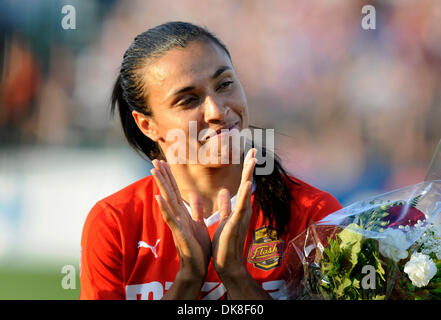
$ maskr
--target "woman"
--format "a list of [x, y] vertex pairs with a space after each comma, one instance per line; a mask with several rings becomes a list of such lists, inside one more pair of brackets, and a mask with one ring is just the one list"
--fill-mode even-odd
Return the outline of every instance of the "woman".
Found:
[[[268, 175], [256, 175], [256, 149], [252, 148], [236, 163], [190, 161], [189, 156], [192, 146], [198, 152], [209, 145], [212, 157], [220, 159], [226, 147], [230, 153], [236, 150], [222, 139], [226, 137], [231, 140], [233, 129], [243, 130], [248, 128], [248, 108], [245, 95], [234, 69], [229, 52], [222, 42], [206, 30], [188, 23], [170, 22], [151, 29], [137, 36], [124, 55], [119, 75], [113, 90], [112, 111], [118, 108], [125, 137], [134, 148], [154, 161], [151, 175], [98, 202], [88, 215], [82, 234], [81, 281], [81, 299], [244, 299], [257, 299], [286, 298], [284, 291], [287, 274], [283, 257], [286, 243], [313, 222], [342, 207], [334, 197], [286, 174], [278, 161], [274, 158], [274, 170]], [[177, 128], [184, 134], [185, 161], [170, 161], [176, 146], [166, 135]], [[191, 133], [193, 127], [197, 130], [197, 140]]]

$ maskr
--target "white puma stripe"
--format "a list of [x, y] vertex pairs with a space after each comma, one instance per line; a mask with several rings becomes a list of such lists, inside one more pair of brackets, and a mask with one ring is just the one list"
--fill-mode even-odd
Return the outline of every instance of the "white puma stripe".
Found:
[[149, 248], [152, 252], [154, 254], [155, 258], [159, 258], [158, 257], [157, 253], [156, 248], [159, 243], [161, 239], [158, 239], [156, 242], [155, 246], [152, 246], [143, 241], [139, 241], [138, 244], [138, 248], [142, 247], [147, 248]]

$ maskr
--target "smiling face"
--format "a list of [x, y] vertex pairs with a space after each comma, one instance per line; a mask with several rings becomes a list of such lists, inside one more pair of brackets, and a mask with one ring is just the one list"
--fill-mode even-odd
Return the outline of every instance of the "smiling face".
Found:
[[[196, 146], [198, 151], [203, 147], [207, 150], [207, 144], [213, 144], [215, 138], [220, 150], [226, 129], [238, 129], [239, 131], [248, 127], [248, 112], [246, 98], [242, 87], [226, 52], [220, 47], [212, 42], [191, 41], [186, 48], [174, 48], [149, 63], [139, 72], [143, 72], [144, 88], [147, 94], [146, 103], [152, 111], [152, 116], [149, 117], [135, 111], [132, 113], [137, 124], [141, 131], [151, 139], [159, 143], [163, 153], [167, 155], [167, 151], [170, 147], [175, 145], [176, 141], [168, 141], [167, 134], [172, 130], [180, 129], [185, 135], [186, 151], [190, 144]], [[191, 124], [197, 124], [197, 141], [190, 133]], [[219, 131], [224, 130], [224, 135]]]

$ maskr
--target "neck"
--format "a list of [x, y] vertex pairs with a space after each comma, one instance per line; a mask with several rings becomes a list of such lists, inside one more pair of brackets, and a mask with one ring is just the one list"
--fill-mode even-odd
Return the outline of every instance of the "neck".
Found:
[[204, 206], [204, 217], [207, 217], [218, 210], [217, 197], [219, 192], [223, 187], [229, 190], [231, 197], [237, 193], [240, 184], [242, 168], [242, 164], [232, 164], [224, 167], [216, 168], [209, 168], [198, 165], [178, 165], [171, 165], [171, 170], [174, 176], [182, 197], [189, 204], [189, 194], [192, 192], [196, 192], [202, 199]]

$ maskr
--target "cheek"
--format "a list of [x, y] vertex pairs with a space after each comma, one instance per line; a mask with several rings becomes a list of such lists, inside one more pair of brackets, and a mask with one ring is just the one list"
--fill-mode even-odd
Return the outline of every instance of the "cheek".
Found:
[[173, 130], [182, 130], [186, 133], [188, 131], [189, 123], [192, 120], [184, 112], [180, 113], [181, 112], [169, 112], [161, 115], [157, 120], [157, 127], [161, 132], [164, 137], [168, 131]]
[[248, 109], [246, 103], [242, 103], [244, 104], [240, 104], [232, 105], [231, 107], [232, 111], [237, 114], [241, 118], [241, 122], [242, 128], [244, 128], [248, 127], [249, 117]]
[[243, 121], [243, 125], [244, 127], [248, 127], [249, 116], [248, 109], [247, 107], [246, 107], [242, 109], [242, 114], [241, 114]]
[[234, 112], [238, 114], [239, 114], [242, 119], [243, 124], [243, 127], [247, 127], [248, 123], [249, 115], [247, 102], [245, 94], [241, 86], [234, 92], [236, 93], [232, 96], [231, 103], [231, 107]]
[[[162, 118], [160, 127], [161, 135], [163, 139], [167, 140], [167, 134], [170, 137], [181, 136], [185, 136], [185, 140], [186, 144], [193, 140], [197, 140], [199, 133], [204, 126], [203, 121], [204, 117], [197, 109], [193, 110], [184, 112], [176, 112], [165, 117]], [[174, 142], [166, 142], [167, 145]]]

